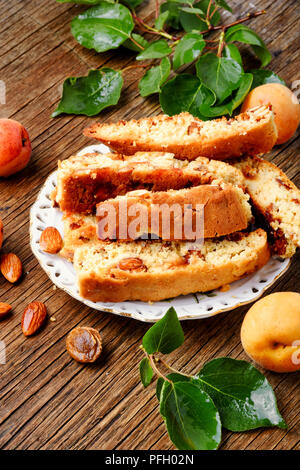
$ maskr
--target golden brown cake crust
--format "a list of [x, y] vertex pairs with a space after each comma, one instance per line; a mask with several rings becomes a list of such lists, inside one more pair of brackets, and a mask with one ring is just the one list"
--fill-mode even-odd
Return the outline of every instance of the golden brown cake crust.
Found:
[[[105, 201], [97, 205], [98, 214], [103, 214], [96, 220], [104, 222], [98, 225], [98, 235], [101, 240], [110, 239], [130, 240], [129, 228], [137, 218], [138, 214], [130, 215], [139, 204], [142, 208], [145, 221], [145, 225], [139, 227], [140, 236], [144, 234], [153, 234], [164, 240], [195, 240], [197, 232], [200, 228], [199, 221], [197, 226], [197, 218], [204, 221], [202, 237], [209, 238], [223, 236], [238, 231], [246, 229], [251, 218], [251, 209], [246, 196], [241, 189], [229, 185], [222, 187], [215, 185], [202, 185], [190, 189], [174, 190], [163, 192], [151, 192], [144, 190], [131, 192], [123, 196]], [[175, 210], [165, 213], [170, 230], [167, 234], [160, 208], [173, 208], [176, 204]], [[188, 222], [184, 228], [184, 211], [189, 212], [191, 223], [190, 231]], [[126, 218], [126, 229], [122, 235], [119, 224], [120, 218], [123, 224]], [[199, 204], [203, 205], [204, 213], [200, 209]], [[189, 210], [186, 205], [190, 205]], [[110, 211], [113, 207], [114, 212]]]
[[266, 106], [261, 106], [228, 120], [224, 117], [210, 121], [202, 121], [185, 112], [171, 117], [165, 115], [128, 121], [120, 121], [114, 124], [94, 124], [83, 132], [85, 136], [95, 138], [116, 151], [130, 156], [138, 151], [162, 151], [174, 153], [176, 158], [181, 159], [193, 160], [199, 156], [205, 157], [217, 160], [224, 160], [239, 157], [244, 154], [251, 155], [258, 155], [269, 152], [275, 144], [277, 139], [277, 130], [275, 125], [272, 111]]
[[[136, 272], [116, 268], [109, 271], [104, 270], [101, 274], [94, 271], [86, 271], [80, 268], [81, 257], [87, 257], [85, 252], [80, 253], [80, 248], [75, 254], [75, 261], [74, 265], [77, 272], [80, 295], [85, 298], [95, 302], [99, 301], [106, 302], [120, 302], [128, 300], [156, 301], [197, 292], [205, 292], [233, 282], [259, 269], [266, 264], [270, 256], [266, 234], [263, 230], [259, 229], [253, 234], [243, 234], [244, 239], [251, 236], [253, 247], [250, 243], [251, 248], [243, 257], [243, 251], [239, 245], [240, 241], [236, 241], [237, 252], [242, 251], [236, 260], [229, 257], [223, 262], [215, 263], [208, 260], [189, 264], [188, 258], [184, 258], [185, 262], [166, 268], [162, 268], [152, 272], [146, 269], [140, 269]], [[213, 255], [218, 257], [218, 248]], [[256, 241], [256, 246], [252, 240]]]
[[116, 196], [125, 194], [130, 191], [140, 189], [145, 189], [153, 191], [165, 191], [171, 189], [178, 189], [187, 188], [203, 184], [211, 184], [217, 179], [240, 185], [244, 181], [241, 173], [230, 165], [223, 162], [214, 161], [203, 158], [199, 158], [192, 162], [178, 160], [174, 158], [173, 154], [161, 152], [136, 153], [132, 156], [124, 156], [115, 154], [103, 155], [88, 155], [80, 157], [76, 156], [70, 158], [59, 163], [56, 200], [62, 211], [88, 214], [94, 211], [97, 203]]

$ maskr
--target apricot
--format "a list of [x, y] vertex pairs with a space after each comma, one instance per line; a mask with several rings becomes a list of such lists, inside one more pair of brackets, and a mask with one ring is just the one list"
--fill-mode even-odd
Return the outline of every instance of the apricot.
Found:
[[32, 150], [29, 135], [24, 126], [15, 120], [7, 119], [0, 119], [0, 177], [7, 177], [20, 171], [27, 166], [31, 156]]
[[278, 132], [278, 136], [276, 144], [282, 144], [289, 140], [295, 133], [300, 122], [300, 104], [295, 94], [288, 88], [282, 84], [274, 83], [269, 83], [253, 89], [247, 96], [242, 106], [241, 111], [244, 112], [254, 107], [265, 104], [271, 104], [273, 109], [276, 127]]
[[277, 372], [292, 372], [300, 370], [300, 294], [295, 292], [278, 292], [267, 296], [259, 300], [250, 308], [245, 317], [241, 329], [241, 342], [246, 353], [257, 363], [266, 369]]

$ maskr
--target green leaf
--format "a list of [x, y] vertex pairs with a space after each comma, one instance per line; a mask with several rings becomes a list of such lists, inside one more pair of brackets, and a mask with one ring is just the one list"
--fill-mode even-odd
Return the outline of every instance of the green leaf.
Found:
[[181, 11], [183, 11], [189, 14], [196, 14], [205, 16], [204, 12], [201, 9], [192, 7], [181, 7]]
[[209, 106], [215, 102], [215, 94], [205, 86], [201, 82], [196, 76], [189, 74], [180, 74], [165, 84], [162, 88], [160, 95], [160, 103], [163, 111], [170, 116], [186, 111], [201, 119], [206, 119], [201, 113], [200, 110], [201, 105], [206, 104]]
[[220, 104], [229, 96], [231, 95], [232, 91], [238, 88], [243, 74], [243, 69], [237, 62], [231, 59], [223, 57], [218, 57], [212, 53], [208, 53], [200, 57], [200, 58], [196, 64], [197, 76], [200, 78], [201, 82], [214, 92]]
[[144, 0], [120, 0], [127, 5], [132, 9], [134, 9], [142, 3], [143, 3]]
[[166, 313], [163, 318], [153, 325], [146, 333], [143, 338], [143, 346], [148, 354], [152, 354], [156, 352], [160, 352], [164, 354], [167, 354], [178, 348], [184, 341], [184, 335], [175, 310], [172, 306]]
[[[165, 391], [165, 387], [167, 387], [169, 382], [165, 380], [160, 377], [158, 380], [156, 390], [156, 395], [158, 400], [160, 404], [160, 413], [163, 418], [165, 418], [165, 412], [164, 408], [165, 402], [162, 398], [163, 398]], [[179, 382], [192, 382], [192, 377], [190, 377], [183, 375], [179, 373], [171, 373], [166, 376], [168, 380], [174, 382], [172, 383]], [[198, 386], [198, 381], [196, 385]]]
[[166, 57], [161, 60], [160, 65], [153, 67], [147, 71], [142, 78], [139, 83], [139, 88], [141, 96], [145, 97], [150, 95], [154, 93], [160, 93], [162, 84], [166, 81], [170, 73], [171, 69], [171, 65], [169, 59]]
[[272, 57], [265, 44], [256, 32], [255, 32], [246, 26], [242, 24], [238, 24], [228, 29], [225, 35], [225, 40], [227, 43], [236, 41], [251, 45], [254, 52], [257, 55], [261, 62], [261, 66], [264, 67], [271, 61]]
[[135, 44], [132, 40], [128, 39], [121, 45], [125, 47], [128, 49], [133, 50], [131, 51], [141, 52], [141, 51], [143, 47], [145, 49], [149, 44], [147, 40], [142, 36], [138, 34], [134, 33], [132, 33], [131, 36], [135, 41], [136, 42], [142, 46], [142, 48], [139, 47]]
[[221, 423], [219, 414], [213, 402], [207, 393], [192, 383], [188, 382], [174, 382], [176, 383], [165, 382], [163, 386], [161, 402], [164, 410], [167, 430], [171, 440], [179, 450], [210, 450], [217, 449], [221, 440]]
[[158, 59], [164, 57], [168, 55], [172, 52], [172, 50], [169, 46], [166, 40], [162, 39], [151, 43], [147, 48], [139, 54], [137, 55], [136, 60]]
[[162, 13], [158, 16], [158, 17], [155, 22], [155, 28], [159, 30], [162, 30], [168, 18], [170, 12], [166, 11]]
[[149, 359], [145, 357], [145, 358], [142, 359], [139, 366], [140, 378], [144, 387], [146, 388], [151, 382], [153, 375], [153, 370], [150, 364], [150, 363]]
[[235, 61], [242, 67], [243, 66], [242, 59], [241, 55], [238, 48], [233, 44], [228, 44], [224, 47], [223, 52], [223, 56], [234, 60]]
[[198, 57], [201, 53], [205, 46], [205, 42], [202, 36], [198, 33], [188, 33], [184, 35], [177, 45], [175, 49], [173, 60], [173, 67], [175, 71], [177, 69], [184, 64], [191, 62]]
[[218, 106], [210, 107], [205, 105], [201, 106], [200, 110], [203, 115], [207, 117], [213, 118], [227, 114], [232, 115], [233, 111], [242, 103], [249, 92], [250, 91], [253, 78], [252, 74], [246, 72], [242, 77], [239, 89], [234, 92], [234, 96], [228, 102]]
[[[206, 31], [208, 28], [206, 22], [202, 20], [195, 14], [188, 13], [181, 10], [179, 16], [180, 22], [183, 28], [187, 32], [191, 32], [195, 30], [202, 31]], [[209, 0], [203, 0], [194, 4], [193, 3], [193, 8], [197, 8], [204, 12], [204, 18], [206, 15], [207, 9], [209, 4]], [[220, 21], [220, 15], [218, 11], [216, 11], [210, 20], [212, 25], [217, 25]]]
[[225, 0], [215, 0], [215, 4], [221, 7], [230, 12], [232, 12], [232, 8], [229, 6]]
[[156, 388], [156, 396], [158, 401], [160, 402], [162, 388], [165, 381], [162, 377], [160, 377], [157, 379]]
[[271, 83], [279, 83], [286, 86], [286, 84], [283, 79], [282, 79], [276, 74], [272, 71], [264, 69], [259, 69], [255, 70], [251, 70], [251, 75], [252, 73], [253, 77], [252, 89], [264, 84]]
[[74, 37], [80, 44], [89, 49], [94, 49], [98, 52], [103, 52], [108, 50], [117, 48], [128, 39], [134, 27], [132, 16], [128, 8], [120, 4], [111, 4], [106, 2], [102, 2], [97, 6], [92, 7], [74, 18], [71, 24], [71, 30]]
[[160, 13], [168, 12], [168, 15], [166, 20], [165, 23], [166, 24], [171, 27], [178, 30], [181, 29], [181, 26], [179, 18], [180, 11], [180, 7], [177, 2], [173, 1], [169, 1], [162, 3], [160, 7]]
[[66, 79], [63, 86], [63, 94], [60, 102], [57, 108], [51, 116], [55, 117], [62, 113], [71, 114], [83, 114], [89, 116], [97, 115], [101, 111], [107, 107], [118, 103], [123, 83], [122, 75], [119, 72], [109, 68], [104, 68], [100, 70], [90, 70], [88, 76], [80, 77], [71, 77]]
[[267, 379], [254, 367], [250, 363], [225, 357], [212, 360], [204, 366], [197, 376], [202, 383], [203, 388], [210, 396], [214, 402], [220, 414], [223, 426], [232, 431], [244, 431], [261, 427], [270, 426], [277, 426], [284, 429], [286, 425], [278, 410], [275, 395]]

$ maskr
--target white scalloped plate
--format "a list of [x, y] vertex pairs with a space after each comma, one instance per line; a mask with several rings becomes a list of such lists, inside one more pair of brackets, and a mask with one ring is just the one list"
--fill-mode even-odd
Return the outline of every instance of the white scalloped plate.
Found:
[[[59, 256], [45, 253], [39, 248], [39, 241], [41, 233], [47, 226], [55, 226], [63, 236], [62, 215], [60, 210], [52, 207], [50, 195], [56, 186], [57, 172], [53, 172], [47, 179], [39, 194], [37, 199], [30, 212], [30, 237], [32, 250], [42, 267], [56, 286], [62, 289], [71, 296], [92, 308], [147, 322], [154, 322], [161, 318], [167, 309], [171, 306], [175, 308], [180, 320], [206, 318], [221, 312], [228, 311], [258, 299], [276, 280], [286, 272], [290, 264], [290, 260], [280, 260], [273, 258], [261, 269], [255, 273], [231, 284], [230, 290], [226, 292], [216, 290], [209, 294], [201, 293], [190, 295], [182, 296], [166, 301], [155, 302], [151, 304], [138, 301], [134, 302], [130, 301], [118, 303], [96, 303], [83, 299], [79, 294], [76, 282], [76, 275], [72, 264]], [[87, 147], [78, 154], [91, 152], [108, 153], [109, 149], [102, 144]]]

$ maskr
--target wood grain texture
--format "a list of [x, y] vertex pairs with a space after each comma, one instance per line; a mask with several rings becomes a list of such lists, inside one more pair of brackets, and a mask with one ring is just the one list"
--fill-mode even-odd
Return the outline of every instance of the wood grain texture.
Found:
[[[13, 287], [0, 276], [0, 301], [11, 303], [14, 313], [0, 323], [0, 340], [6, 341], [7, 363], [0, 366], [0, 448], [9, 449], [173, 449], [158, 410], [154, 383], [145, 391], [139, 381], [138, 366], [141, 356], [138, 347], [148, 325], [132, 320], [94, 311], [55, 289], [32, 255], [29, 245], [29, 211], [46, 176], [56, 168], [57, 160], [66, 158], [90, 142], [80, 132], [94, 120], [105, 121], [150, 116], [160, 112], [156, 96], [145, 100], [138, 95], [137, 82], [143, 72], [139, 69], [126, 73], [125, 86], [119, 105], [104, 112], [95, 119], [70, 116], [51, 119], [50, 115], [58, 103], [64, 78], [74, 75], [86, 74], [89, 68], [98, 68], [103, 65], [122, 68], [134, 61], [132, 54], [126, 50], [97, 54], [76, 44], [70, 32], [70, 20], [85, 7], [40, 0], [0, 0], [0, 79], [5, 81], [7, 89], [7, 105], [0, 105], [0, 117], [16, 118], [27, 127], [33, 142], [33, 155], [30, 165], [18, 175], [6, 180], [0, 180], [0, 213], [5, 229], [4, 251], [14, 251], [24, 263], [23, 280]], [[204, 362], [219, 356], [247, 359], [240, 342], [239, 331], [247, 306], [208, 319], [182, 322], [186, 343], [169, 358], [173, 366], [189, 373], [197, 372]], [[299, 78], [299, 2], [295, 0], [251, 0], [257, 9], [267, 8], [268, 14], [251, 21], [251, 26], [261, 34], [273, 54], [270, 68], [281, 75], [289, 85]], [[288, 424], [289, 430], [270, 429], [239, 433], [223, 432], [222, 449], [299, 449], [299, 374], [278, 374], [267, 372], [267, 376], [275, 390], [280, 410]], [[72, 360], [66, 352], [65, 342], [68, 332], [77, 325], [96, 327], [102, 332], [104, 350], [98, 365], [83, 366]], [[49, 313], [56, 321], [49, 321], [39, 334], [31, 338], [24, 338], [19, 324], [25, 305], [34, 300], [45, 302]], [[278, 164], [299, 187], [300, 182], [299, 161], [299, 133], [290, 142], [275, 149], [267, 158]], [[291, 269], [267, 292], [287, 290], [299, 291], [299, 253], [293, 258]], [[247, 2], [231, 0], [235, 19], [247, 13]], [[154, 1], [150, 0], [138, 10], [143, 18], [150, 19], [154, 16]]]

